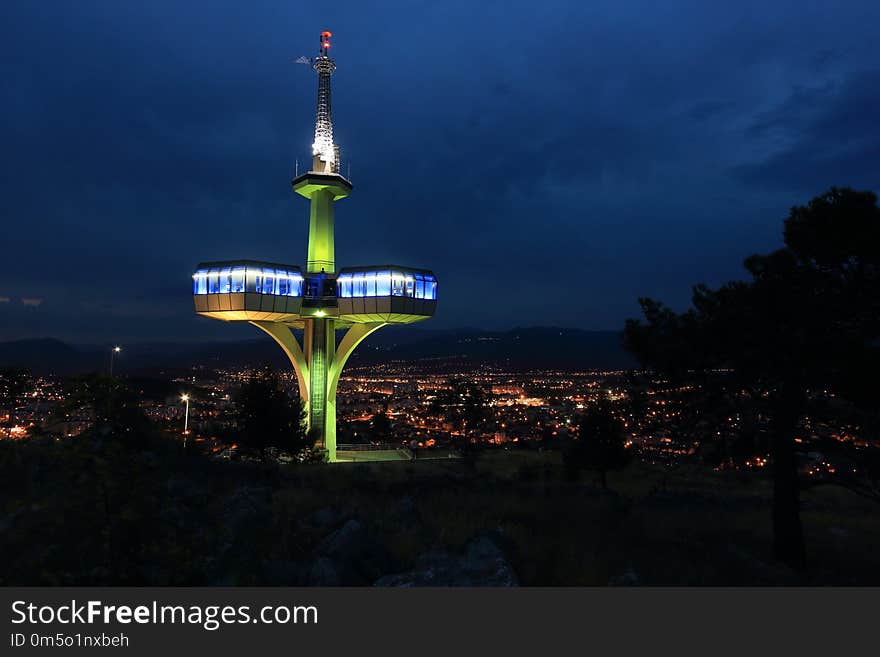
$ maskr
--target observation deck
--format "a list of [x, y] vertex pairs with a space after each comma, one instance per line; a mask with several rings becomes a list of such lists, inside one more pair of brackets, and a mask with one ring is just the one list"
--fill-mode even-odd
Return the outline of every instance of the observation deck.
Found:
[[299, 266], [246, 260], [200, 263], [192, 277], [195, 312], [201, 315], [227, 321], [275, 321], [286, 322], [299, 318], [302, 307], [304, 278]]
[[437, 278], [432, 271], [393, 265], [342, 268], [339, 273], [303, 272], [300, 266], [247, 260], [199, 263], [193, 277], [193, 296], [195, 311], [201, 315], [226, 321], [274, 321], [302, 329], [306, 319], [324, 317], [337, 320], [336, 326], [376, 322], [405, 324], [428, 319], [434, 315], [437, 301]]

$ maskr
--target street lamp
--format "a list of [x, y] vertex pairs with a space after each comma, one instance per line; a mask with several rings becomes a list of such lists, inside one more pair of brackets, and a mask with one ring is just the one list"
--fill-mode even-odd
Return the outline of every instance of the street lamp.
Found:
[[185, 424], [183, 433], [184, 437], [184, 447], [186, 444], [186, 437], [188, 433], [188, 424], [189, 404], [190, 398], [188, 394], [183, 394], [180, 398], [185, 404]]
[[121, 352], [121, 346], [115, 346], [111, 349], [110, 356], [110, 370], [109, 374], [112, 379], [113, 374], [113, 370], [114, 358], [115, 354]]

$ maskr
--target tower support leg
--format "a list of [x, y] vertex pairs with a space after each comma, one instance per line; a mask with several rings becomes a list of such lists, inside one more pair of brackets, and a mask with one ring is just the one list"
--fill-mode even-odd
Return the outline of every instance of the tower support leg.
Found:
[[328, 443], [332, 441], [333, 449], [333, 455], [332, 460], [336, 461], [336, 397], [338, 381], [344, 366], [349, 357], [356, 347], [368, 336], [386, 324], [382, 322], [372, 322], [374, 323], [355, 324], [347, 330], [335, 351], [333, 360], [330, 364], [328, 371], [326, 414], [327, 427], [326, 432]]
[[315, 437], [316, 445], [324, 449], [330, 462], [337, 462], [336, 429], [336, 395], [339, 378], [346, 362], [356, 347], [368, 336], [387, 324], [383, 322], [375, 322], [353, 325], [346, 331], [337, 347], [335, 337], [335, 320], [326, 318], [313, 318], [306, 321], [302, 348], [288, 326], [277, 322], [254, 321], [250, 322], [271, 336], [283, 349], [293, 365], [298, 381], [300, 397], [306, 406], [309, 432]]
[[288, 326], [279, 322], [257, 321], [250, 321], [250, 323], [271, 336], [281, 347], [293, 365], [297, 378], [300, 398], [308, 409], [310, 388], [309, 367], [303, 349]]

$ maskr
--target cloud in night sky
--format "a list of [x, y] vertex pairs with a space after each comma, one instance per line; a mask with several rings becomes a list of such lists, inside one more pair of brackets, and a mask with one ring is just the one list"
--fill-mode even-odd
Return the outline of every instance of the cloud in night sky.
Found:
[[0, 305], [0, 338], [51, 335], [81, 341], [254, 337], [251, 330], [199, 318], [192, 311], [188, 277], [198, 261], [238, 258], [304, 263], [308, 205], [288, 188], [295, 161], [308, 162], [316, 88], [313, 72], [292, 60], [315, 51], [319, 30], [334, 30], [334, 125], [356, 190], [337, 207], [337, 261], [341, 266], [391, 262], [435, 269], [440, 279], [440, 303], [431, 327], [545, 325], [617, 328], [638, 312], [636, 297], [648, 295], [683, 306], [694, 283], [740, 278], [745, 255], [778, 247], [787, 210], [834, 185], [880, 188], [880, 65], [871, 44], [880, 13], [877, 2], [813, 3], [597, 2], [508, 2], [410, 2], [303, 4], [285, 2], [149, 3], [90, 2], [4, 4], [8, 34], [0, 47], [3, 223], [0, 297], [44, 299], [38, 308]]

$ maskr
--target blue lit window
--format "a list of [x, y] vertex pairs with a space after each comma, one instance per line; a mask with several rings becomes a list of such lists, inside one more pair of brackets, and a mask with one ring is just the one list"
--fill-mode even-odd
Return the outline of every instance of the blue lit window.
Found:
[[358, 297], [362, 297], [366, 296], [366, 290], [365, 277], [364, 273], [360, 272], [353, 275], [352, 284], [353, 291], [351, 296]]
[[231, 268], [225, 268], [220, 270], [218, 280], [218, 293], [225, 294], [229, 294], [231, 287]]
[[277, 293], [275, 270], [271, 269], [262, 269], [262, 289], [258, 290], [263, 294], [268, 294], [273, 295]]
[[209, 270], [207, 278], [207, 290], [209, 294], [217, 294], [219, 291], [219, 270]]
[[352, 297], [352, 278], [350, 274], [341, 274], [337, 280], [339, 297], [344, 298], [348, 298]]
[[421, 274], [415, 274], [415, 298], [420, 299], [425, 299], [425, 285], [424, 276]]
[[278, 290], [278, 294], [282, 296], [290, 296], [291, 285], [292, 281], [288, 272], [281, 270], [277, 270]]
[[376, 284], [377, 282], [377, 296], [391, 296], [391, 271], [383, 271], [377, 273]]
[[207, 294], [207, 280], [208, 276], [206, 270], [199, 270], [193, 276], [193, 294]]
[[231, 266], [199, 269], [193, 274], [193, 295], [210, 294], [251, 293], [290, 296], [302, 296], [303, 288], [303, 278], [299, 271], [291, 271], [284, 269], [274, 269], [241, 265], [237, 266]]
[[283, 270], [277, 270], [277, 294], [283, 296], [301, 296], [303, 279], [297, 272], [290, 272]]
[[404, 276], [401, 272], [395, 271], [392, 274], [392, 296], [405, 296], [405, 281]]
[[239, 293], [244, 292], [245, 280], [245, 269], [241, 267], [232, 269], [231, 274], [230, 292], [235, 293]]
[[377, 280], [375, 272], [369, 272], [365, 274], [365, 296], [372, 297], [376, 297], [376, 284]]

